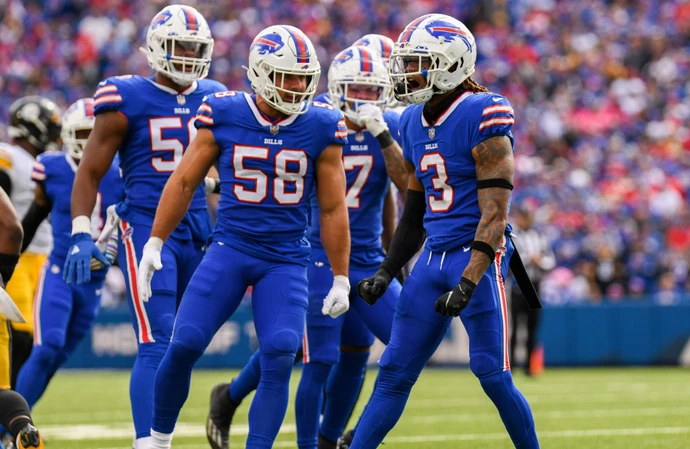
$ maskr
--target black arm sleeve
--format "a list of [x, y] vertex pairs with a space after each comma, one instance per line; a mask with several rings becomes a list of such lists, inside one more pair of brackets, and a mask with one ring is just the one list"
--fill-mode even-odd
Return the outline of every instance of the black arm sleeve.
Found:
[[0, 170], [0, 188], [2, 188], [8, 196], [8, 197], [11, 196], [12, 188], [12, 184], [11, 179], [9, 175], [6, 171], [2, 170]]
[[47, 218], [50, 212], [51, 208], [50, 206], [41, 206], [34, 201], [30, 207], [22, 221], [22, 226], [24, 234], [21, 251], [23, 253], [29, 245], [35, 235], [36, 231], [45, 218]]
[[391, 277], [395, 277], [403, 267], [417, 252], [421, 247], [424, 242], [426, 235], [423, 225], [423, 219], [426, 206], [425, 193], [420, 191], [412, 190], [408, 190], [405, 205], [402, 216], [392, 239], [387, 256], [381, 264], [381, 268], [385, 270]]

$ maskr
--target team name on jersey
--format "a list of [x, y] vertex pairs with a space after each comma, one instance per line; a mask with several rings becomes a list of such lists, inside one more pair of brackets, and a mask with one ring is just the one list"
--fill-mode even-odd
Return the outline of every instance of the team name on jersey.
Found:
[[186, 108], [174, 108], [174, 113], [177, 114], [190, 114], [190, 109], [185, 107]]
[[264, 144], [267, 145], [282, 145], [283, 143], [282, 139], [277, 139], [265, 138], [264, 140]]
[[437, 149], [438, 147], [438, 143], [430, 143], [425, 145], [425, 150], [430, 150]]
[[368, 145], [350, 145], [351, 151], [368, 151]]

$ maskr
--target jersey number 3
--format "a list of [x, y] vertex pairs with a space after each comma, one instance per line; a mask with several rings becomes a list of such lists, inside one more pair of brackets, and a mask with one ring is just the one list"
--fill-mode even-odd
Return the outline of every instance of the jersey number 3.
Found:
[[430, 167], [434, 167], [436, 171], [437, 176], [431, 178], [433, 189], [441, 192], [441, 199], [434, 195], [428, 195], [428, 206], [432, 212], [447, 212], [452, 206], [454, 199], [454, 189], [447, 183], [448, 178], [445, 161], [440, 153], [428, 153], [423, 156], [420, 163], [420, 171], [425, 172], [429, 171]]
[[[307, 172], [307, 156], [305, 151], [296, 149], [281, 149], [276, 154], [272, 163], [275, 176], [272, 182], [273, 197], [278, 204], [285, 205], [297, 205], [304, 195], [304, 177]], [[269, 173], [257, 168], [247, 168], [244, 161], [253, 159], [268, 161], [270, 152], [268, 148], [243, 145], [235, 145], [233, 153], [234, 178], [238, 180], [253, 181], [254, 188], [250, 189], [237, 183], [232, 190], [239, 201], [251, 203], [261, 203], [267, 198], [269, 187]]]

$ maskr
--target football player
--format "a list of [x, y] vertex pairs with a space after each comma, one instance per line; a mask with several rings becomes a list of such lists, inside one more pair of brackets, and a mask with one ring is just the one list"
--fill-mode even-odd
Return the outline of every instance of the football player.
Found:
[[26, 449], [30, 448], [43, 449], [44, 445], [41, 436], [33, 424], [29, 406], [21, 395], [10, 389], [10, 356], [9, 339], [10, 325], [3, 313], [17, 321], [25, 321], [11, 299], [4, 290], [5, 282], [10, 281], [18, 261], [22, 243], [23, 232], [20, 221], [7, 194], [3, 189], [0, 193], [0, 425], [9, 431], [18, 449]]
[[150, 293], [149, 281], [154, 271], [165, 267], [166, 261], [161, 258], [161, 247], [185, 212], [197, 187], [213, 164], [217, 162], [222, 186], [218, 218], [211, 245], [189, 284], [181, 303], [170, 345], [156, 374], [151, 447], [169, 449], [176, 420], [188, 394], [192, 368], [220, 327], [236, 310], [248, 286], [252, 285], [252, 306], [260, 353], [260, 380], [249, 414], [249, 431], [246, 448], [271, 448], [287, 410], [290, 377], [296, 352], [303, 337], [308, 299], [307, 267], [311, 250], [306, 237], [309, 199], [314, 187], [322, 227], [321, 242], [332, 270], [323, 274], [331, 285], [320, 299], [319, 312], [336, 318], [348, 310], [350, 285], [347, 277], [350, 243], [342, 152], [348, 133], [342, 113], [325, 104], [311, 103], [320, 75], [320, 67], [313, 45], [303, 32], [293, 26], [277, 25], [262, 30], [252, 42], [249, 52], [248, 76], [256, 95], [232, 91], [210, 95], [199, 108], [196, 125], [200, 129], [182, 161], [166, 185], [158, 207], [152, 231], [139, 266], [139, 291], [145, 299]]
[[[19, 98], [10, 107], [8, 132], [13, 144], [0, 143], [0, 187], [7, 193], [20, 218], [25, 215], [33, 199], [35, 184], [31, 176], [33, 163], [38, 155], [46, 151], [57, 150], [56, 142], [60, 135], [61, 111], [55, 103], [48, 99], [36, 96]], [[32, 306], [41, 269], [52, 247], [50, 224], [45, 223], [38, 229], [35, 239], [29, 247], [21, 256], [12, 280], [7, 285], [7, 292], [15, 301], [23, 315], [28, 318], [32, 316]], [[12, 361], [11, 384], [15, 388], [17, 374], [32, 350], [33, 336], [33, 321], [29, 319], [24, 323], [12, 322]]]
[[118, 260], [125, 273], [130, 313], [139, 347], [130, 382], [130, 397], [136, 434], [135, 448], [147, 448], [151, 423], [153, 383], [156, 370], [168, 346], [178, 303], [191, 276], [202, 257], [211, 226], [203, 187], [196, 190], [190, 208], [162, 249], [164, 269], [152, 279], [153, 298], [145, 303], [137, 286], [137, 266], [150, 233], [154, 215], [164, 185], [180, 161], [185, 149], [197, 132], [194, 126], [195, 114], [204, 97], [227, 89], [221, 83], [204, 79], [208, 75], [214, 43], [206, 19], [190, 6], [172, 5], [164, 8], [152, 20], [146, 33], [146, 48], [142, 49], [155, 73], [151, 78], [130, 75], [111, 77], [100, 83], [94, 97], [95, 122], [76, 175], [72, 195], [72, 241], [64, 268], [65, 280], [82, 284], [90, 282], [92, 257], [107, 263], [92, 238], [91, 215], [97, 199], [98, 187], [118, 152], [125, 188], [125, 200], [117, 205], [116, 211], [121, 220], [119, 224], [120, 248]]
[[[70, 199], [75, 173], [82, 156], [84, 146], [94, 123], [94, 99], [86, 98], [73, 103], [63, 116], [61, 136], [65, 152], [42, 153], [34, 164], [32, 177], [37, 184], [34, 201], [22, 221], [24, 232], [23, 250], [31, 242], [39, 225], [49, 216], [53, 235], [54, 248], [42, 268], [34, 305], [34, 347], [28, 360], [19, 373], [16, 390], [24, 397], [32, 408], [44, 392], [50, 380], [62, 364], [67, 360], [78, 344], [89, 331], [99, 309], [101, 292], [108, 268], [100, 262], [92, 260], [90, 282], [78, 285], [66, 285], [61, 273], [70, 243], [71, 224]], [[100, 185], [95, 208], [91, 216], [92, 234], [93, 239], [98, 237], [105, 222], [107, 208], [122, 199], [124, 192], [116, 160], [108, 170]], [[113, 235], [114, 240], [105, 251], [109, 263], [114, 259], [117, 248], [117, 241]]]
[[[407, 177], [399, 144], [391, 136], [396, 136], [399, 116], [393, 112], [383, 112], [391, 87], [388, 73], [379, 54], [365, 47], [351, 47], [336, 55], [328, 73], [329, 94], [318, 97], [319, 101], [331, 104], [343, 113], [348, 131], [348, 144], [343, 147], [343, 161], [347, 181], [346, 200], [349, 215], [351, 244], [349, 280], [355, 283], [374, 272], [384, 256], [381, 238], [385, 227], [394, 229], [394, 218], [385, 220], [383, 204], [388, 203], [388, 210], [394, 214], [393, 198], [389, 188], [391, 179], [404, 190]], [[302, 346], [304, 366], [296, 399], [297, 439], [299, 448], [334, 448], [355, 405], [363, 382], [370, 348], [375, 336], [385, 343], [389, 340], [394, 307], [401, 287], [396, 280], [381, 302], [374, 308], [367, 306], [355, 292], [351, 292], [350, 302], [354, 309], [335, 319], [322, 315], [320, 304], [329, 289], [327, 274], [332, 270], [322, 246], [319, 205], [313, 197], [311, 203], [311, 225], [307, 234], [312, 248], [308, 271], [309, 287], [309, 305], [307, 313], [307, 327]], [[212, 391], [211, 408], [207, 424], [207, 436], [213, 448], [227, 448], [221, 443], [228, 440], [230, 422], [237, 406], [258, 384], [261, 368], [256, 353], [239, 376], [229, 384], [220, 384]], [[328, 398], [323, 409], [324, 389]], [[319, 425], [322, 408], [323, 420]]]
[[506, 98], [488, 91], [470, 78], [475, 69], [477, 49], [474, 37], [462, 22], [446, 15], [428, 14], [412, 21], [400, 35], [391, 56], [391, 75], [396, 96], [412, 103], [401, 116], [400, 126], [405, 158], [410, 179], [404, 211], [387, 256], [374, 276], [358, 283], [359, 294], [372, 305], [384, 294], [395, 275], [417, 250], [426, 237], [425, 249], [405, 283], [397, 305], [390, 342], [379, 361], [380, 368], [374, 394], [361, 419], [349, 449], [376, 449], [401, 416], [413, 385], [446, 333], [453, 317], [460, 317], [469, 336], [470, 368], [497, 409], [515, 448], [534, 449], [539, 447], [533, 417], [528, 403], [513, 383], [509, 362], [507, 309], [504, 282], [513, 248], [509, 235], [511, 228], [507, 219], [514, 172], [512, 127], [515, 113]]

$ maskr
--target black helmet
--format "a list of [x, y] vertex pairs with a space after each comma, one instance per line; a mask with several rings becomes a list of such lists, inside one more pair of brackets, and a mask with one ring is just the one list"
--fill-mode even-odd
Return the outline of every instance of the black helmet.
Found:
[[37, 149], [41, 152], [49, 150], [56, 149], [56, 141], [60, 137], [61, 125], [61, 110], [53, 101], [39, 96], [27, 96], [17, 100], [10, 106], [9, 113], [9, 117], [10, 121], [8, 129], [9, 136], [14, 139], [25, 138]]

